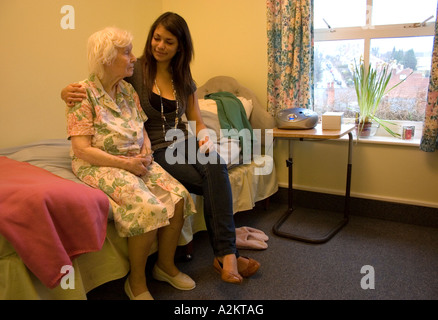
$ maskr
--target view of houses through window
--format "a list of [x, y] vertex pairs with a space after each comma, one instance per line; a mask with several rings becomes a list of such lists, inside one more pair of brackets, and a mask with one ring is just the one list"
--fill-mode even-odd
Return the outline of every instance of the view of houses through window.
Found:
[[377, 116], [383, 119], [400, 120], [423, 121], [426, 103], [434, 38], [434, 27], [437, 0], [418, 0], [414, 1], [400, 0], [314, 0], [314, 21], [315, 35], [314, 58], [314, 110], [320, 114], [329, 111], [342, 111], [346, 117], [354, 117], [357, 101], [352, 78], [352, 65], [361, 59], [375, 66], [387, 63], [392, 67], [392, 75], [388, 88], [405, 79], [403, 83], [387, 94], [381, 103]]

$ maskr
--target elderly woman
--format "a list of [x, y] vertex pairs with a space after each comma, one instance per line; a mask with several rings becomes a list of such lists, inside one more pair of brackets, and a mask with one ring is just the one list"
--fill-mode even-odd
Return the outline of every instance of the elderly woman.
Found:
[[125, 291], [130, 299], [152, 299], [146, 284], [145, 267], [152, 243], [158, 236], [158, 258], [153, 270], [153, 277], [158, 280], [167, 282], [180, 290], [189, 290], [195, 288], [195, 282], [187, 275], [180, 272], [174, 263], [174, 256], [185, 217], [194, 213], [194, 204], [187, 189], [171, 176], [159, 165], [153, 161], [150, 140], [144, 128], [144, 122], [148, 119], [141, 107], [137, 93], [123, 78], [132, 76], [136, 59], [132, 52], [132, 37], [130, 33], [114, 28], [106, 28], [91, 35], [88, 41], [89, 78], [81, 82], [87, 93], [87, 98], [72, 108], [67, 108], [68, 135], [72, 143], [72, 169], [76, 176], [90, 186], [101, 189], [110, 197], [114, 215], [115, 226], [120, 236], [128, 238], [128, 250], [130, 265], [130, 273], [125, 283]]

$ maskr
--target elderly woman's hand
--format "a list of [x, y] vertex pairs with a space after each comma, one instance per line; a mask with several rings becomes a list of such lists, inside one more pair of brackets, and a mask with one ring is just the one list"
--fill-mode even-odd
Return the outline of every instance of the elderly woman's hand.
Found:
[[140, 154], [135, 157], [139, 158], [143, 158], [145, 160], [146, 166], [148, 166], [152, 163], [154, 158], [153, 157], [152, 153], [147, 153], [149, 154]]
[[144, 157], [140, 157], [138, 156], [136, 157], [122, 157], [127, 160], [126, 161], [126, 165], [124, 169], [136, 175], [137, 176], [141, 176], [145, 175], [148, 171], [147, 166], [149, 166], [150, 162], [149, 160]]

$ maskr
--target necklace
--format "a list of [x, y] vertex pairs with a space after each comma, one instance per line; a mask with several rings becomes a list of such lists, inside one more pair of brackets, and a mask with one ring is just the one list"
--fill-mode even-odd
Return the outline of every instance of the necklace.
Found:
[[[164, 109], [162, 97], [161, 92], [157, 84], [156, 78], [154, 82], [154, 83], [160, 98], [161, 108], [162, 129], [164, 138], [166, 137], [165, 123], [166, 124], [168, 123], [164, 114]], [[179, 105], [177, 97], [175, 87], [174, 89], [173, 78], [171, 81], [173, 93], [174, 98], [176, 102], [175, 121], [174, 130], [176, 131], [178, 125], [179, 119], [178, 120]], [[176, 137], [173, 138], [173, 143], [168, 147], [173, 148], [174, 144], [176, 140]]]

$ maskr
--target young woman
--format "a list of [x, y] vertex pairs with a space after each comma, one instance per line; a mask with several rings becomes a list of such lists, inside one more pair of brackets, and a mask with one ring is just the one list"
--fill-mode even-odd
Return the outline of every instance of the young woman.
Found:
[[[232, 283], [242, 283], [242, 277], [249, 277], [256, 273], [260, 265], [255, 259], [240, 256], [235, 245], [236, 238], [232, 204], [232, 195], [227, 168], [213, 148], [200, 113], [195, 84], [191, 74], [190, 65], [194, 54], [191, 36], [186, 22], [180, 15], [170, 12], [165, 12], [151, 26], [143, 54], [136, 62], [133, 76], [126, 79], [136, 90], [140, 98], [141, 105], [148, 118], [144, 125], [150, 138], [155, 160], [192, 193], [204, 195], [204, 215], [211, 245], [215, 256], [213, 266], [221, 275], [222, 280]], [[73, 84], [64, 89], [61, 96], [69, 104], [83, 98], [80, 86]], [[196, 137], [191, 137], [180, 118], [184, 113], [188, 120], [194, 122]], [[215, 157], [216, 161], [199, 161], [199, 156], [207, 153], [210, 160]], [[176, 140], [167, 138], [166, 134], [179, 132], [181, 135], [175, 134]], [[188, 148], [196, 145], [196, 158]], [[197, 139], [197, 143], [192, 143], [190, 139]]]

